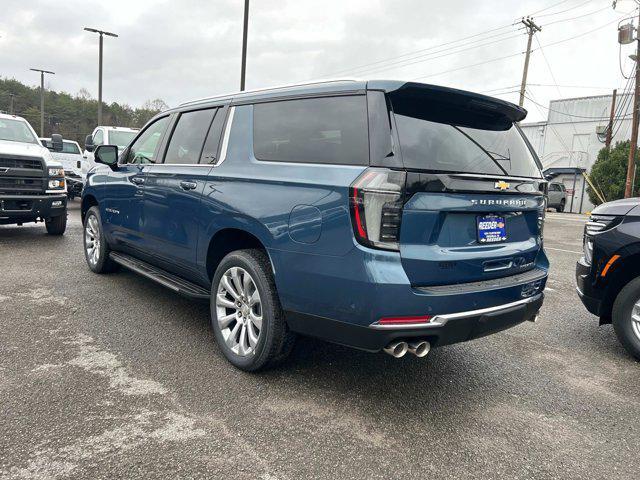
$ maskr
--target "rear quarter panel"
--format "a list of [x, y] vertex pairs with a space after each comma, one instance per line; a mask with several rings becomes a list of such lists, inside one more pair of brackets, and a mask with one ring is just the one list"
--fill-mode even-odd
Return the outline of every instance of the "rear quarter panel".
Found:
[[206, 273], [206, 257], [209, 243], [215, 234], [224, 228], [236, 228], [247, 231], [257, 237], [269, 251], [276, 274], [276, 283], [282, 294], [292, 287], [281, 283], [284, 277], [277, 274], [281, 269], [290, 268], [285, 263], [289, 257], [286, 252], [322, 256], [341, 257], [355, 248], [348, 205], [348, 191], [350, 185], [366, 167], [268, 162], [257, 160], [253, 153], [253, 108], [250, 104], [236, 107], [226, 156], [223, 162], [212, 170], [204, 190], [201, 217], [202, 226], [198, 250], [198, 262], [202, 269], [202, 273]]

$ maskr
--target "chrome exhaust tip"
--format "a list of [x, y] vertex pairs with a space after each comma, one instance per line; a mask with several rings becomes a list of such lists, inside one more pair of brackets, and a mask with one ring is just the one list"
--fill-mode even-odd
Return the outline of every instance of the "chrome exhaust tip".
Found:
[[413, 342], [408, 342], [408, 351], [414, 355], [419, 358], [423, 358], [429, 353], [430, 349], [430, 343], [426, 341], [417, 341]]
[[397, 342], [391, 342], [388, 346], [384, 348], [384, 352], [394, 357], [395, 358], [399, 358], [404, 356], [407, 352], [409, 348], [407, 342], [401, 341]]

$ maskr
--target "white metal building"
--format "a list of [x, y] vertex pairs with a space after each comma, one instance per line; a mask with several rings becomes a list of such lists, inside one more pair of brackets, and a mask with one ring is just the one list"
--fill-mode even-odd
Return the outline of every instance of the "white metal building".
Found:
[[[612, 95], [597, 96], [565, 99], [551, 101], [548, 108], [548, 120], [541, 122], [521, 124], [522, 129], [540, 158], [544, 168], [545, 175], [552, 177], [552, 181], [563, 183], [568, 191], [566, 211], [581, 213], [590, 211], [593, 207], [589, 200], [581, 171], [589, 172], [597, 157], [598, 153], [604, 146], [604, 133], [609, 121]], [[616, 100], [617, 112], [613, 130], [614, 137], [612, 143], [630, 139], [631, 129], [632, 95], [618, 95]]]

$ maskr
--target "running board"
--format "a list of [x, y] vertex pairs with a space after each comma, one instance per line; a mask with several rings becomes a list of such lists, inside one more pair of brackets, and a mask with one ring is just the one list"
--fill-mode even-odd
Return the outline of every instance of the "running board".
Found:
[[126, 254], [118, 252], [110, 252], [110, 258], [116, 263], [156, 282], [175, 292], [190, 298], [201, 300], [209, 300], [210, 296], [210, 292], [204, 288], [181, 278], [160, 268]]

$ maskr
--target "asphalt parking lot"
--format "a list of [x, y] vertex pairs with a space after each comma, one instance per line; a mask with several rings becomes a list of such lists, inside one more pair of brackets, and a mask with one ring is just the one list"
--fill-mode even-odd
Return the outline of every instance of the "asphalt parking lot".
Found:
[[73, 203], [67, 234], [60, 238], [47, 237], [43, 224], [20, 227], [0, 226], [0, 477], [5, 478], [237, 478], [241, 479], [344, 478], [452, 478], [461, 479], [638, 478], [640, 425], [640, 366], [623, 351], [610, 326], [598, 327], [597, 319], [585, 311], [574, 291], [574, 264], [580, 253], [584, 216], [549, 214], [544, 239], [552, 266], [545, 304], [538, 323], [527, 323], [493, 336], [433, 351], [426, 359], [370, 354], [303, 338], [288, 363], [276, 370], [254, 376], [231, 368], [216, 347], [209, 327], [207, 305], [194, 303], [127, 271], [98, 277], [87, 269], [82, 253], [78, 200]]

